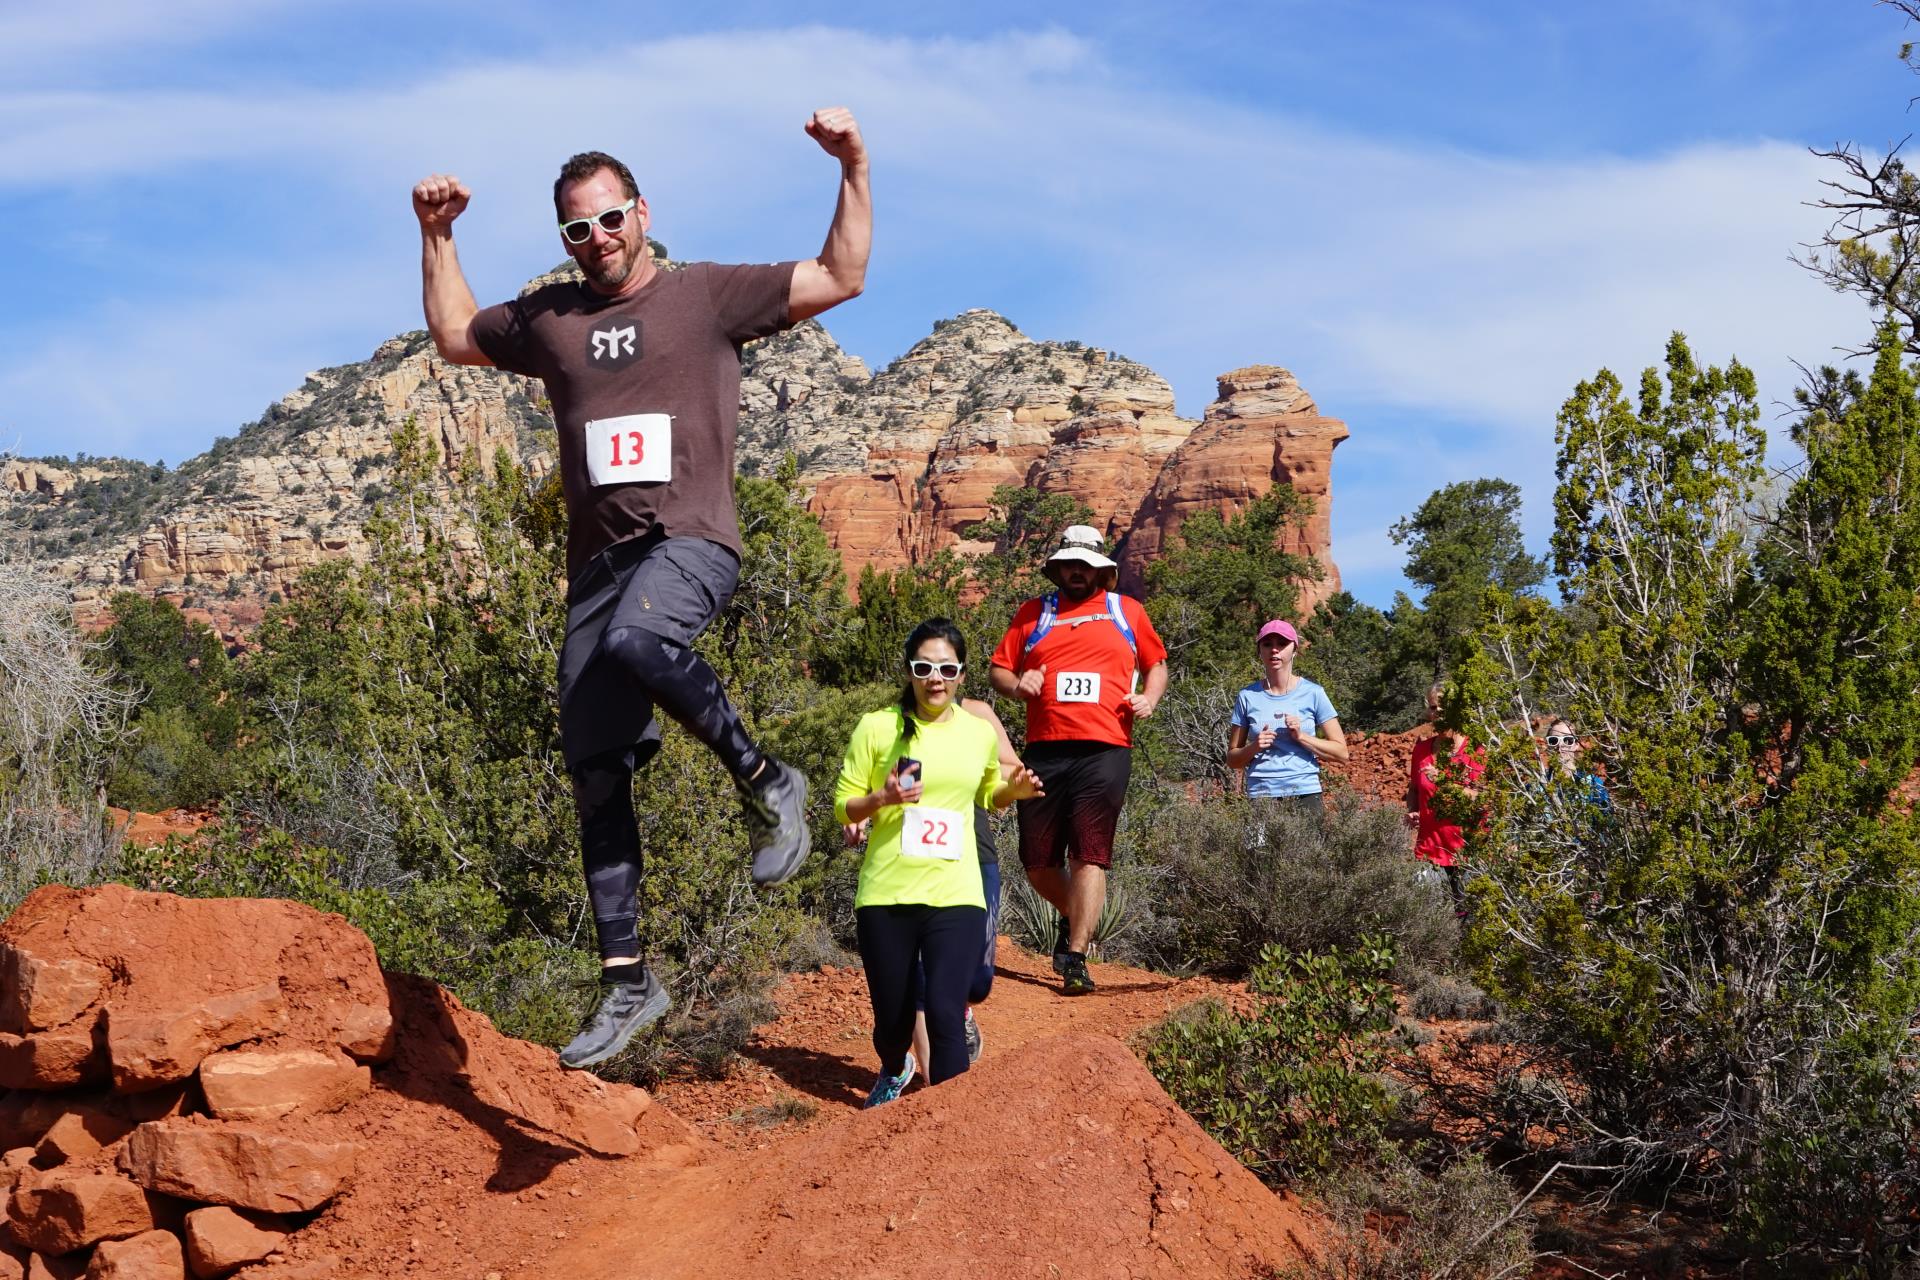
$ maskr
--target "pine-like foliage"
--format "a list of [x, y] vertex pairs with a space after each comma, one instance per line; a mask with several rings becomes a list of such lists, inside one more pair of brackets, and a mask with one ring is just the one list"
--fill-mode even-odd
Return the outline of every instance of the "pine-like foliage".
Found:
[[[1485, 983], [1548, 1053], [1552, 1120], [1623, 1181], [1694, 1176], [1751, 1213], [1782, 1192], [1776, 1155], [1831, 1097], [1837, 1071], [1890, 1081], [1916, 1005], [1920, 851], [1914, 820], [1890, 801], [1920, 747], [1920, 410], [1896, 343], [1887, 342], [1864, 397], [1807, 433], [1805, 461], [1769, 510], [1755, 384], [1744, 367], [1700, 368], [1678, 334], [1668, 346], [1665, 383], [1648, 369], [1635, 404], [1608, 372], [1577, 388], [1561, 412], [1553, 560], [1565, 608], [1495, 592], [1456, 686], [1468, 729], [1490, 749], [1485, 823], [1471, 847], [1481, 867], [1469, 942]], [[1549, 766], [1531, 734], [1541, 715], [1569, 715], [1588, 741], [1581, 765], [1608, 778], [1611, 806]], [[1799, 1247], [1820, 1248], [1823, 1228], [1801, 1224]]]

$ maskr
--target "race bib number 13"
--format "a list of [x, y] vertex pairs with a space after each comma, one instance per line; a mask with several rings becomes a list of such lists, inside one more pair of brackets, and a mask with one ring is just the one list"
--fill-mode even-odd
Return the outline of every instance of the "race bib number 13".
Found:
[[904, 856], [955, 860], [960, 858], [965, 850], [965, 834], [970, 818], [957, 812], [928, 806], [910, 806], [905, 809], [902, 852]]
[[663, 482], [671, 479], [671, 415], [659, 413], [645, 413], [589, 421], [584, 429], [590, 478], [595, 487], [636, 482]]
[[1055, 702], [1060, 703], [1098, 703], [1100, 699], [1100, 674], [1083, 672], [1058, 672], [1056, 677]]

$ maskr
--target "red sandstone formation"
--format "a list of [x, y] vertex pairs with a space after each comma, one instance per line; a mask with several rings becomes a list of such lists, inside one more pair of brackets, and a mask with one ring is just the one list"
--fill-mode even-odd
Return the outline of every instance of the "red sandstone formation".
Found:
[[[925, 398], [920, 408], [874, 438], [861, 471], [818, 475], [810, 506], [855, 582], [862, 566], [898, 569], [953, 546], [965, 554], [985, 553], [991, 545], [966, 540], [966, 529], [989, 516], [994, 489], [1005, 484], [1074, 496], [1093, 508], [1092, 522], [1116, 545], [1124, 544], [1122, 583], [1137, 593], [1146, 565], [1163, 553], [1187, 517], [1203, 509], [1234, 515], [1278, 482], [1287, 482], [1315, 504], [1310, 518], [1284, 549], [1319, 560], [1326, 577], [1303, 585], [1300, 616], [1339, 590], [1339, 574], [1329, 555], [1332, 451], [1349, 433], [1340, 420], [1322, 417], [1290, 372], [1261, 365], [1221, 376], [1220, 395], [1198, 427], [1174, 415], [1171, 388], [1148, 371], [1096, 352], [1028, 342], [990, 312], [963, 315], [915, 350], [916, 368], [937, 356], [934, 368], [968, 368], [968, 398], [947, 402], [953, 385], [936, 380], [907, 389]], [[890, 370], [874, 380], [879, 391], [899, 375]]]
[[1344, 422], [1323, 416], [1290, 372], [1274, 366], [1252, 366], [1221, 375], [1217, 400], [1209, 406], [1201, 424], [1169, 458], [1134, 519], [1122, 561], [1122, 582], [1137, 590], [1147, 566], [1164, 553], [1183, 521], [1198, 510], [1214, 510], [1231, 517], [1280, 481], [1314, 502], [1314, 510], [1300, 536], [1283, 545], [1285, 550], [1319, 559], [1326, 576], [1317, 583], [1302, 584], [1299, 619], [1309, 617], [1316, 604], [1340, 591], [1340, 574], [1328, 555], [1330, 544], [1331, 465], [1334, 448], [1350, 434]]
[[[1077, 1277], [1276, 1274], [1310, 1252], [1320, 1221], [1297, 1201], [1268, 1191], [1201, 1131], [1115, 1039], [1085, 1033], [1020, 1043], [1009, 1033], [973, 1073], [870, 1113], [839, 1106], [771, 1151], [721, 1152], [639, 1090], [560, 1070], [551, 1050], [508, 1039], [429, 982], [378, 971], [368, 941], [338, 918], [285, 902], [186, 900], [114, 887], [83, 891], [54, 887], [35, 892], [0, 930], [0, 1025], [15, 1044], [37, 1044], [79, 1028], [91, 1049], [81, 1085], [23, 1055], [0, 1111], [0, 1278], [108, 1280], [367, 1280], [405, 1275], [503, 1280], [543, 1277], [958, 1276], [1044, 1274], [1048, 1262]], [[1075, 1010], [1098, 1022], [1132, 1003], [1176, 1003], [1189, 985], [1115, 968], [1111, 999]], [[809, 1068], [839, 1063], [837, 1048], [812, 1054]]]
[[638, 1090], [560, 1069], [551, 1051], [508, 1039], [432, 984], [380, 972], [369, 940], [342, 920], [287, 901], [187, 900], [112, 886], [82, 892], [55, 886], [31, 894], [0, 932], [0, 1207], [0, 1280], [11, 1274], [104, 1277], [218, 1277], [269, 1257], [320, 1214], [336, 1211], [362, 1177], [404, 1167], [427, 1135], [472, 1112], [477, 1125], [521, 1128], [566, 1151], [618, 1157], [696, 1140]]

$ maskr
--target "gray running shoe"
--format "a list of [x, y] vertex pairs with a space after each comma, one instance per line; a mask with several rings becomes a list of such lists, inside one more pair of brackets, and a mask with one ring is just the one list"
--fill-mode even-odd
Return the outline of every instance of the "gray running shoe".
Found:
[[625, 969], [639, 969], [640, 981], [609, 980], [603, 971], [598, 1002], [584, 1022], [580, 1033], [558, 1052], [561, 1065], [571, 1068], [585, 1068], [609, 1059], [623, 1050], [637, 1031], [661, 1017], [670, 1006], [670, 995], [643, 963], [630, 966], [615, 966], [609, 971], [617, 973]]
[[1065, 957], [1065, 968], [1063, 976], [1063, 993], [1069, 995], [1081, 995], [1090, 993], [1096, 988], [1088, 969], [1087, 960], [1084, 954], [1068, 952]]
[[968, 1006], [965, 1011], [964, 1036], [969, 1066], [977, 1062], [983, 1050], [983, 1035], [975, 1018], [972, 1007]]
[[769, 756], [765, 767], [776, 772], [775, 778], [762, 788], [738, 782], [752, 851], [752, 879], [757, 886], [774, 886], [785, 882], [796, 873], [810, 852], [810, 833], [806, 820], [808, 786], [804, 774]]

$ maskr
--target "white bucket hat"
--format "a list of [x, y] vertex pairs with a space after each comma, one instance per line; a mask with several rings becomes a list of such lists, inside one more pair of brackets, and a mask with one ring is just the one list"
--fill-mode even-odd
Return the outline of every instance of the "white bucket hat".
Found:
[[1106, 571], [1111, 585], [1110, 576], [1117, 568], [1116, 562], [1101, 552], [1102, 537], [1094, 527], [1083, 525], [1075, 525], [1067, 528], [1062, 535], [1062, 545], [1049, 558], [1043, 570], [1046, 576], [1058, 585], [1057, 566], [1065, 562], [1077, 562], [1086, 564], [1096, 569]]

